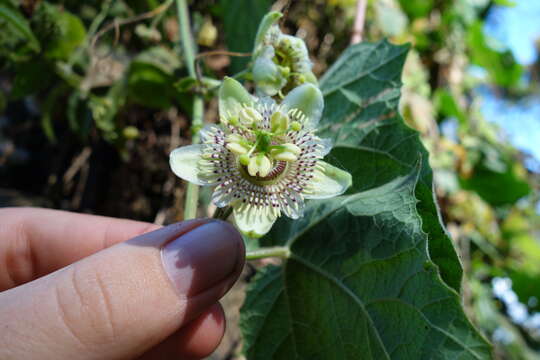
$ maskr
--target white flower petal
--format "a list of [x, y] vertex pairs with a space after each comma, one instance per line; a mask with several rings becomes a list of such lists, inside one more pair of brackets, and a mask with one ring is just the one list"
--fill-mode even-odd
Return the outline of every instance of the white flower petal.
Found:
[[313, 173], [314, 177], [310, 182], [309, 186], [304, 189], [303, 194], [304, 198], [309, 199], [324, 199], [334, 197], [342, 194], [352, 185], [352, 176], [347, 172], [331, 165], [323, 161], [318, 161], [317, 166]]
[[238, 116], [238, 114], [244, 106], [252, 106], [255, 102], [253, 98], [245, 88], [236, 80], [229, 77], [225, 77], [219, 91], [219, 113], [220, 117], [227, 118], [234, 116]]
[[214, 143], [214, 139], [217, 133], [218, 134], [223, 134], [222, 128], [219, 126], [215, 124], [207, 124], [199, 131], [199, 135], [203, 143], [208, 141]]
[[203, 145], [195, 144], [197, 145], [190, 145], [177, 148], [170, 153], [170, 166], [175, 175], [185, 180], [198, 185], [208, 185], [208, 182], [200, 178], [199, 175], [198, 163], [202, 157], [202, 153]]
[[233, 212], [236, 224], [241, 232], [247, 236], [253, 238], [259, 238], [266, 234], [271, 228], [277, 218], [277, 214], [269, 207], [264, 206], [262, 207], [257, 207], [242, 203], [234, 207]]
[[289, 110], [298, 109], [309, 119], [305, 126], [308, 130], [315, 129], [322, 115], [324, 104], [323, 96], [320, 90], [312, 84], [307, 83], [295, 88], [287, 94], [282, 103], [283, 108], [287, 113]]

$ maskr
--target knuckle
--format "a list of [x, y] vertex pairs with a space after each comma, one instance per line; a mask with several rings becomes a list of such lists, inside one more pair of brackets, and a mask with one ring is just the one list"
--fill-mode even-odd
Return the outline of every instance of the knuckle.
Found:
[[56, 291], [59, 313], [60, 317], [64, 324], [66, 329], [79, 344], [86, 348], [92, 348], [96, 345], [101, 345], [115, 342], [118, 336], [118, 323], [115, 309], [113, 305], [110, 286], [103, 279], [100, 271], [86, 268], [82, 269], [77, 266], [73, 266], [67, 275], [69, 280], [56, 287]]
[[3, 282], [5, 288], [11, 288], [25, 283], [31, 280], [35, 277], [36, 261], [30, 240], [27, 234], [27, 228], [23, 217], [14, 217], [5, 228], [0, 228], [0, 234], [4, 233], [10, 235], [5, 244], [4, 258], [0, 265], [4, 267], [3, 271], [5, 278]]

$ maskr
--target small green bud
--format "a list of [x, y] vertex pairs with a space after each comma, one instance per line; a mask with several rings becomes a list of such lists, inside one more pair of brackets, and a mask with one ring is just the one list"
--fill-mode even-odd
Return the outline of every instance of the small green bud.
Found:
[[136, 127], [132, 126], [128, 126], [124, 128], [122, 132], [124, 137], [127, 139], [134, 139], [138, 137], [139, 137], [139, 131]]
[[249, 164], [250, 160], [250, 159], [249, 155], [245, 154], [243, 154], [239, 156], [239, 161], [242, 165], [247, 166]]
[[239, 124], [239, 122], [238, 117], [234, 116], [229, 119], [228, 118], [228, 123], [232, 125], [233, 126], [238, 126]]
[[295, 131], [299, 131], [303, 128], [302, 127], [301, 123], [297, 121], [293, 121], [291, 124], [291, 130]]
[[290, 74], [290, 68], [285, 66], [278, 66], [280, 73], [284, 78], [288, 78]]

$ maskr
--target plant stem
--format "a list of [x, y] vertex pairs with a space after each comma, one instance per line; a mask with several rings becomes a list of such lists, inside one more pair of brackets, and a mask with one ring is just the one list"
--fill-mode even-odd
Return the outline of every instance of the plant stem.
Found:
[[[176, 0], [178, 18], [179, 22], [179, 31], [181, 44], [183, 51], [184, 59], [190, 76], [196, 79], [195, 63], [195, 49], [191, 29], [187, 4], [186, 0]], [[198, 132], [203, 125], [204, 109], [204, 104], [202, 96], [198, 93], [194, 94], [192, 121], [192, 143], [196, 145], [199, 141]], [[186, 220], [195, 218], [197, 216], [198, 196], [199, 190], [197, 185], [188, 182], [186, 191], [184, 211], [184, 219]]]
[[232, 207], [228, 206], [227, 207], [221, 208], [217, 208], [214, 213], [212, 217], [215, 219], [220, 219], [226, 221], [228, 217], [229, 217], [233, 210]]
[[177, 10], [179, 25], [179, 29], [180, 39], [184, 57], [188, 70], [190, 76], [194, 77], [196, 76], [194, 64], [195, 56], [195, 49], [193, 39], [191, 32], [191, 28], [190, 24], [188, 8], [186, 0], [176, 0]]
[[276, 257], [284, 259], [288, 258], [290, 255], [290, 251], [288, 247], [278, 246], [274, 247], [263, 248], [256, 250], [246, 252], [246, 260], [254, 260], [272, 257]]

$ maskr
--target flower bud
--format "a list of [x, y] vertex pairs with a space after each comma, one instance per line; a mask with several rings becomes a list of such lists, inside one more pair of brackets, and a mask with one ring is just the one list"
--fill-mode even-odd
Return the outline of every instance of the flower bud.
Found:
[[255, 59], [252, 71], [253, 79], [258, 90], [265, 94], [265, 95], [272, 96], [276, 95], [286, 83], [288, 75], [290, 71], [288, 67], [277, 66], [272, 59], [274, 58], [274, 50], [271, 46], [267, 46], [263, 50], [261, 54]]

